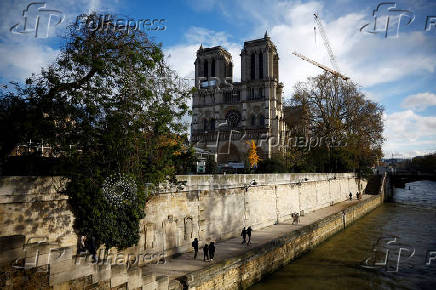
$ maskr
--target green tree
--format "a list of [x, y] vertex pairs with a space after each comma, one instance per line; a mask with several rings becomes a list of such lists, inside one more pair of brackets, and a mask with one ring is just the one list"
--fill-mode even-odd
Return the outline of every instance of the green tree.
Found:
[[312, 139], [316, 145], [311, 147], [305, 146], [298, 150], [304, 152], [303, 157], [309, 165], [304, 167], [311, 167], [320, 172], [356, 171], [361, 172], [365, 171], [381, 158], [381, 147], [383, 143], [383, 107], [373, 101], [366, 99], [364, 95], [353, 82], [345, 82], [327, 73], [309, 79], [305, 82], [297, 83], [292, 100], [292, 105], [301, 109], [304, 113], [301, 122], [305, 128], [305, 137], [310, 143]]
[[426, 173], [430, 173], [435, 174], [436, 172], [436, 153], [432, 153], [424, 156], [418, 156], [413, 158], [410, 163], [409, 167], [415, 170], [420, 171]]
[[[180, 169], [179, 156], [189, 159], [192, 151], [185, 147], [187, 124], [181, 121], [189, 113], [187, 103], [190, 91], [167, 65], [160, 45], [151, 41], [146, 34], [138, 30], [125, 31], [111, 27], [96, 30], [77, 24], [70, 25], [64, 38], [65, 42], [56, 61], [38, 75], [30, 77], [23, 88], [19, 88], [2, 96], [4, 100], [18, 99], [37, 116], [38, 121], [26, 128], [26, 138], [30, 137], [34, 128], [34, 138], [40, 138], [51, 144], [53, 156], [65, 160], [69, 182], [66, 189], [75, 217], [75, 228], [79, 234], [93, 235], [98, 243], [105, 243], [107, 247], [125, 248], [136, 243], [139, 237], [139, 220], [144, 217], [144, 206], [152, 184], [157, 184], [166, 180], [174, 180], [174, 176]], [[114, 205], [106, 192], [118, 195], [135, 193], [134, 199], [121, 198], [120, 204]], [[98, 15], [87, 15], [89, 21], [98, 21]], [[108, 182], [117, 176], [122, 181]], [[12, 143], [24, 141], [19, 138]], [[22, 128], [16, 128], [19, 135]]]

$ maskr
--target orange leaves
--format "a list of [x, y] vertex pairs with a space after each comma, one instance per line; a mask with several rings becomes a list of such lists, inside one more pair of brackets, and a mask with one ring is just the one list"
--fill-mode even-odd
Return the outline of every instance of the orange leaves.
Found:
[[260, 158], [257, 153], [257, 148], [255, 143], [254, 140], [249, 140], [251, 141], [247, 141], [247, 143], [250, 147], [248, 153], [248, 159], [250, 167], [251, 168], [256, 167], [258, 163], [260, 160]]

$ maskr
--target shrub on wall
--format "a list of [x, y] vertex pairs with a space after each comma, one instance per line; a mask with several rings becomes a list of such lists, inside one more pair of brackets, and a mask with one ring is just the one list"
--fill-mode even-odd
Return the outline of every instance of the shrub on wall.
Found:
[[[79, 176], [72, 176], [72, 180], [67, 186], [67, 191], [70, 197], [70, 203], [74, 214], [76, 218], [74, 226], [80, 235], [95, 238], [97, 244], [104, 243], [107, 249], [111, 247], [125, 248], [136, 244], [139, 239], [139, 222], [145, 215], [144, 206], [145, 208], [146, 195], [143, 190], [137, 190], [135, 198], [131, 200], [124, 200], [121, 206], [110, 200], [108, 200], [105, 194], [104, 182], [105, 178], [97, 175], [90, 178]], [[124, 191], [120, 188], [115, 188], [112, 190], [121, 195]], [[116, 183], [113, 187], [120, 187]]]

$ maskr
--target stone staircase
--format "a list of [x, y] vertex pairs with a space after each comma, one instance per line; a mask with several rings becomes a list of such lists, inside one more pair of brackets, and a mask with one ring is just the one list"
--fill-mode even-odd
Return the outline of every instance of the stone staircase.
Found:
[[365, 190], [365, 194], [375, 195], [379, 194], [380, 187], [382, 180], [382, 176], [378, 175], [372, 175], [368, 178], [368, 182]]
[[[178, 281], [170, 281], [168, 276], [157, 275], [149, 270], [146, 265], [111, 264], [101, 260], [93, 264], [88, 257], [72, 255], [76, 249], [72, 247], [55, 247], [54, 243], [40, 242], [24, 244], [24, 236], [2, 237], [0, 245], [10, 255], [4, 256], [0, 270], [0, 289], [15, 289], [28, 287], [28, 281], [34, 281], [31, 289], [135, 289], [152, 290], [183, 289]], [[14, 257], [22, 257], [19, 258], [10, 259]]]

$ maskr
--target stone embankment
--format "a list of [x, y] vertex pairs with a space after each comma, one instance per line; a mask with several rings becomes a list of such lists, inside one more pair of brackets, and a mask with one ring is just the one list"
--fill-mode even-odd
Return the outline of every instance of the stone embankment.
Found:
[[[367, 181], [357, 179], [351, 174], [276, 174], [269, 175], [183, 176], [178, 179], [187, 181], [185, 189], [160, 194], [151, 199], [146, 208], [147, 216], [141, 224], [141, 238], [137, 246], [119, 252], [111, 252], [110, 259], [102, 259], [96, 264], [76, 256], [76, 237], [72, 228], [73, 217], [68, 208], [66, 197], [55, 193], [62, 187], [62, 180], [39, 178], [21, 180], [17, 178], [3, 179], [0, 185], [0, 244], [2, 248], [0, 276], [0, 288], [13, 289], [17, 288], [72, 289], [108, 289], [112, 288], [129, 289], [234, 289], [247, 287], [339, 231], [383, 202], [384, 198], [385, 179], [382, 180], [378, 196], [364, 195], [362, 200], [346, 201], [349, 192], [364, 191]], [[201, 247], [205, 242], [216, 241], [216, 260], [210, 263], [192, 259], [190, 243], [194, 237], [199, 237]], [[253, 244], [249, 247], [242, 246], [238, 237], [243, 224], [253, 226]], [[289, 220], [291, 211], [304, 213], [300, 225], [292, 225]], [[254, 178], [258, 184], [245, 191], [244, 186]], [[128, 259], [118, 259], [120, 253]], [[134, 257], [135, 261], [128, 262], [129, 257]]]

